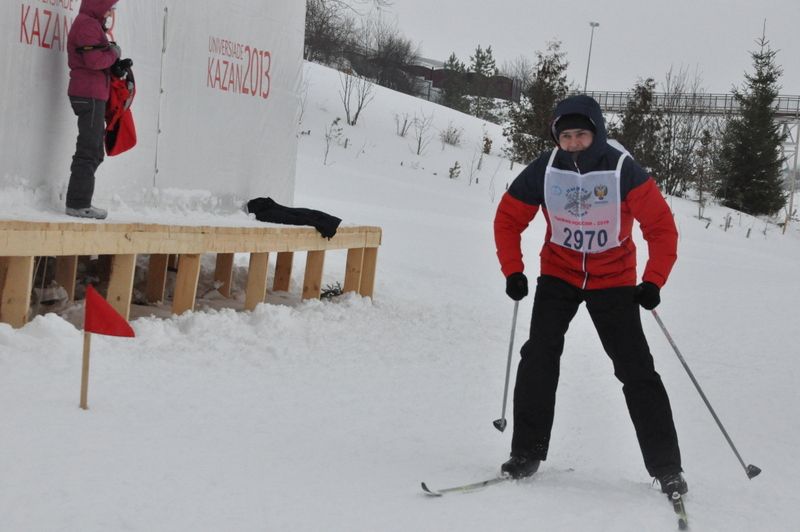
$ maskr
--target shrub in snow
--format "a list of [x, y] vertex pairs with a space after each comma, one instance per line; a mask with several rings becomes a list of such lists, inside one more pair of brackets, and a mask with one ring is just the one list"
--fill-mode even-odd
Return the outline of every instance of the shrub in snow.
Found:
[[488, 134], [487, 132], [484, 132], [482, 143], [482, 154], [490, 155], [493, 142], [492, 138]]
[[440, 132], [440, 139], [443, 145], [448, 144], [454, 146], [459, 146], [461, 143], [461, 138], [463, 133], [463, 129], [455, 127], [452, 123], [449, 123], [447, 128], [446, 128]]
[[453, 166], [449, 169], [449, 175], [450, 179], [455, 179], [459, 177], [461, 172], [460, 162], [456, 161]]

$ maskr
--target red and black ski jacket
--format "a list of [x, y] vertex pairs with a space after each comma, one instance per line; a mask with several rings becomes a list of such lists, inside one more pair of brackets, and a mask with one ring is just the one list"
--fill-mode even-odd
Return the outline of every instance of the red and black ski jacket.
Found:
[[[593, 144], [574, 159], [571, 154], [560, 149], [542, 154], [522, 171], [502, 197], [494, 221], [495, 243], [503, 275], [525, 271], [520, 236], [541, 208], [547, 222], [545, 241], [540, 253], [540, 274], [558, 277], [584, 290], [636, 285], [637, 279], [636, 248], [631, 236], [633, 220], [637, 219], [648, 246], [648, 259], [641, 279], [661, 287], [665, 284], [677, 257], [677, 230], [670, 209], [653, 179], [631, 158], [608, 144], [605, 124], [599, 104], [587, 95], [569, 97], [557, 106], [553, 125], [562, 115], [578, 113], [588, 117], [596, 128]], [[612, 214], [607, 215], [615, 222], [598, 231], [590, 222], [582, 222], [584, 216], [603, 207]], [[552, 178], [553, 173], [568, 177], [575, 186], [563, 187]], [[593, 186], [592, 176], [602, 175], [611, 186]], [[548, 197], [554, 208], [566, 215], [562, 217], [548, 209]], [[613, 193], [608, 195], [608, 188], [614, 188]], [[606, 201], [610, 197], [616, 198], [611, 202]], [[565, 198], [571, 194], [571, 201]]]

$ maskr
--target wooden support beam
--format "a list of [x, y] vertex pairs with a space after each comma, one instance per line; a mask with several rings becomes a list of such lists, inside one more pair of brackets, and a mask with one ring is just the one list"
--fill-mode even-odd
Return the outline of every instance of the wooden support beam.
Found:
[[[194, 308], [202, 253], [214, 253], [219, 257], [216, 278], [223, 282], [221, 293], [228, 293], [228, 278], [232, 279], [232, 258], [234, 253], [264, 254], [277, 253], [273, 290], [286, 292], [290, 289], [294, 252], [308, 252], [302, 295], [304, 299], [320, 297], [325, 250], [348, 250], [348, 265], [345, 277], [345, 289], [372, 297], [377, 254], [382, 238], [382, 228], [370, 226], [341, 226], [333, 238], [327, 240], [311, 227], [219, 226], [181, 226], [157, 224], [120, 223], [33, 222], [0, 220], [0, 322], [21, 326], [27, 321], [35, 257], [56, 257], [56, 279], [72, 298], [74, 294], [78, 267], [87, 259], [87, 274], [101, 277], [96, 287], [106, 297], [116, 300], [122, 313], [127, 314], [132, 294], [128, 280], [135, 270], [135, 257], [142, 254], [151, 256], [147, 284], [147, 301], [163, 301], [168, 271], [178, 271], [172, 308], [177, 314]], [[260, 301], [260, 289], [251, 291], [250, 297]], [[117, 269], [113, 282], [109, 279], [112, 269]], [[173, 264], [175, 257], [181, 257], [178, 267]]]
[[169, 258], [169, 254], [150, 254], [145, 295], [147, 303], [158, 303], [163, 301], [166, 284]]
[[294, 253], [290, 251], [286, 252], [278, 252], [277, 254], [276, 265], [274, 274], [273, 291], [289, 291]]
[[178, 268], [173, 299], [172, 312], [179, 315], [186, 311], [193, 310], [195, 301], [200, 270], [201, 254], [182, 254], [179, 259]]
[[353, 248], [348, 250], [346, 264], [344, 284], [342, 291], [346, 293], [354, 291], [359, 291], [361, 282], [362, 272], [362, 267], [364, 255], [364, 248]]
[[229, 298], [231, 295], [231, 290], [233, 271], [234, 257], [234, 253], [218, 253], [216, 259], [216, 265], [215, 269], [214, 280], [222, 283], [218, 290], [223, 296]]
[[33, 284], [34, 256], [28, 257], [5, 257], [0, 262], [0, 272], [5, 272], [0, 281], [0, 322], [8, 323], [13, 327], [22, 327], [27, 323], [30, 303], [30, 296]]
[[264, 302], [267, 290], [268, 253], [251, 253], [248, 272], [245, 302], [244, 306], [245, 310], [253, 310], [260, 303]]
[[325, 255], [325, 250], [308, 251], [303, 285], [302, 300], [306, 299], [319, 298], [321, 293], [322, 278]]
[[9, 257], [0, 257], [0, 308], [2, 308], [2, 301], [3, 301], [2, 297], [5, 284], [5, 280], [8, 267]]
[[7, 321], [3, 319], [3, 304], [5, 300], [5, 285], [6, 275], [8, 270], [9, 264], [9, 257], [0, 257], [0, 321], [8, 323]]
[[374, 292], [374, 288], [376, 272], [378, 247], [369, 247], [364, 249], [363, 267], [360, 286], [359, 290], [359, 294], [365, 297], [372, 297]]
[[100, 224], [0, 221], [0, 253], [4, 256], [45, 256], [139, 254], [166, 253], [172, 254], [305, 251], [314, 250], [347, 249], [359, 247], [377, 247], [381, 245], [382, 233], [380, 227], [362, 226], [352, 226], [340, 227], [333, 238], [327, 240], [311, 227], [241, 227], [177, 226], [153, 224], [124, 224], [104, 223]]
[[60, 256], [56, 257], [55, 280], [59, 285], [65, 289], [69, 301], [74, 301], [74, 297], [76, 284], [78, 256]]
[[106, 298], [109, 303], [121, 316], [127, 320], [129, 319], [130, 308], [133, 286], [136, 258], [135, 254], [112, 255], [108, 289]]

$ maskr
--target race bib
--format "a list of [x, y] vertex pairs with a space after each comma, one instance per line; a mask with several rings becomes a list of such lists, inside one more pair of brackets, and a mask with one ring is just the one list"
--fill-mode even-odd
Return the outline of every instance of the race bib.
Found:
[[620, 245], [618, 238], [620, 230], [620, 173], [625, 154], [620, 157], [616, 170], [598, 171], [581, 174], [577, 172], [553, 168], [552, 164], [556, 151], [553, 151], [545, 175], [545, 200], [551, 224], [551, 242], [582, 253], [599, 253]]

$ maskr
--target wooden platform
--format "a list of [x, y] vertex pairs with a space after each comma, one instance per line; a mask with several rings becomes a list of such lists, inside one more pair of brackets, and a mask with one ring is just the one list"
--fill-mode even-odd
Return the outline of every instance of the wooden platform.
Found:
[[250, 253], [245, 309], [251, 310], [266, 297], [269, 253], [276, 253], [273, 290], [288, 291], [294, 252], [307, 252], [302, 299], [320, 297], [325, 254], [329, 250], [348, 250], [343, 292], [354, 291], [369, 298], [373, 295], [377, 258], [382, 232], [380, 227], [368, 226], [340, 227], [333, 239], [324, 239], [314, 228], [288, 226], [248, 227], [176, 226], [152, 224], [68, 223], [0, 221], [0, 321], [19, 328], [28, 321], [35, 257], [56, 257], [56, 281], [65, 288], [70, 299], [74, 297], [79, 256], [110, 256], [111, 266], [106, 298], [124, 318], [129, 316], [137, 255], [149, 255], [147, 282], [147, 300], [154, 303], [163, 300], [168, 267], [177, 258], [177, 274], [172, 306], [173, 313], [180, 314], [194, 308], [202, 254], [217, 254], [215, 279], [221, 283], [220, 292], [229, 297], [235, 253]]

